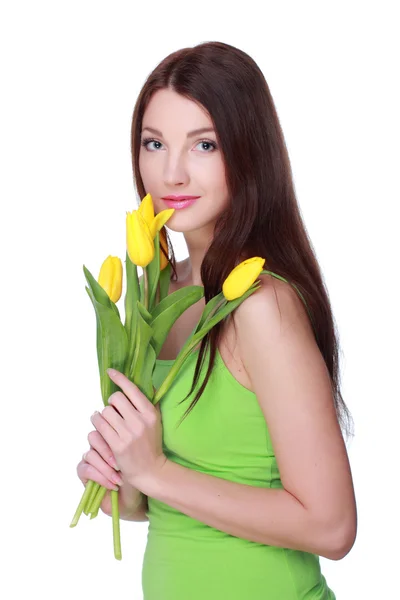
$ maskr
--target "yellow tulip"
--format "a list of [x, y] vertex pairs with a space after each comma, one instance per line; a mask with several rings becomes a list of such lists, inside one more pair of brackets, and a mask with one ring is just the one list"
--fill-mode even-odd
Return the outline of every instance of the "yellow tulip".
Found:
[[127, 251], [130, 259], [134, 264], [143, 268], [147, 266], [153, 260], [155, 251], [153, 238], [151, 236], [148, 225], [138, 210], [126, 214], [126, 239]]
[[151, 195], [149, 192], [143, 199], [140, 204], [138, 211], [141, 215], [145, 221], [150, 231], [150, 235], [154, 241], [154, 239], [158, 230], [159, 232], [164, 225], [172, 215], [176, 209], [167, 209], [162, 211], [155, 216], [154, 215], [154, 208]]
[[123, 270], [122, 263], [119, 257], [114, 257], [109, 255], [102, 264], [99, 275], [98, 282], [100, 286], [104, 289], [112, 301], [115, 303], [120, 299], [122, 292], [122, 284]]
[[253, 257], [242, 262], [233, 269], [223, 283], [222, 290], [223, 294], [228, 301], [236, 299], [242, 296], [251, 286], [255, 281], [262, 270], [266, 259], [259, 257]]
[[150, 232], [153, 239], [153, 241], [155, 237], [158, 230], [159, 232], [161, 229], [169, 219], [172, 215], [176, 209], [168, 209], [162, 211], [156, 215], [151, 224], [150, 228]]
[[[163, 227], [160, 231], [160, 244], [164, 249], [167, 255], [168, 255], [168, 248], [165, 230]], [[161, 271], [167, 266], [169, 262], [168, 260], [160, 248], [160, 271]]]
[[154, 209], [151, 195], [148, 193], [142, 200], [139, 206], [138, 210], [146, 222], [150, 229], [151, 224], [154, 219]]

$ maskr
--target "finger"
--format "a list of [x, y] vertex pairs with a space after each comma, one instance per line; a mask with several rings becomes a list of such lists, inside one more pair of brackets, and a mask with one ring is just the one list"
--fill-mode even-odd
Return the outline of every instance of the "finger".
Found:
[[77, 473], [79, 478], [82, 482], [85, 487], [89, 479], [102, 485], [108, 489], [113, 489], [117, 491], [119, 489], [117, 485], [104, 476], [103, 474], [90, 464], [87, 462], [82, 460], [78, 465], [77, 469]]
[[112, 449], [118, 447], [120, 439], [119, 435], [116, 431], [103, 417], [100, 413], [96, 411], [90, 418], [92, 423], [96, 429], [102, 436]]
[[125, 437], [126, 434], [129, 434], [129, 430], [127, 422], [111, 404], [105, 407], [102, 411], [101, 415], [111, 426], [114, 430], [118, 433], [119, 437]]
[[108, 487], [122, 484], [122, 479], [120, 475], [111, 467], [106, 463], [96, 450], [90, 448], [83, 456], [83, 460], [100, 473], [104, 480], [108, 482]]
[[139, 412], [133, 405], [129, 399], [121, 392], [114, 392], [109, 398], [108, 402], [110, 406], [112, 406], [117, 413], [121, 415], [123, 419], [131, 425], [137, 423], [138, 421], [143, 422]]
[[113, 369], [107, 369], [107, 372], [112, 381], [114, 381], [121, 389], [136, 409], [141, 413], [154, 412], [155, 409], [153, 405], [135, 384], [128, 379], [123, 373]]
[[96, 450], [103, 459], [115, 470], [119, 470], [115, 457], [110, 447], [101, 435], [97, 430], [92, 430], [88, 435], [88, 441], [91, 447]]

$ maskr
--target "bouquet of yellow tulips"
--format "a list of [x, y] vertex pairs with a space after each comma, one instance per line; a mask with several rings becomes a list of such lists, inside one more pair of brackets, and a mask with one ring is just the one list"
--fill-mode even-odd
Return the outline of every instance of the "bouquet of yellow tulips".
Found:
[[[204, 296], [204, 287], [195, 285], [187, 286], [168, 295], [170, 276], [170, 264], [161, 250], [160, 243], [168, 255], [166, 240], [161, 231], [175, 209], [164, 210], [155, 216], [151, 195], [147, 194], [142, 200], [138, 209], [126, 214], [126, 270], [125, 319], [123, 325], [116, 304], [122, 294], [123, 269], [121, 260], [117, 257], [110, 256], [103, 262], [97, 282], [85, 266], [83, 268], [88, 287], [85, 288], [95, 309], [97, 329], [97, 351], [102, 399], [105, 407], [111, 394], [119, 389], [107, 374], [107, 368], [114, 368], [125, 374], [145, 395], [155, 405], [169, 389], [176, 375], [192, 351], [211, 328], [230, 313], [246, 298], [262, 285], [256, 280], [260, 273], [269, 273], [283, 279], [269, 271], [262, 271], [265, 259], [254, 257], [244, 261], [233, 269], [224, 282], [220, 293], [207, 303], [199, 321], [175, 360], [173, 365], [159, 389], [155, 390], [152, 379], [156, 359], [173, 324], [184, 311]], [[89, 479], [70, 526], [76, 526], [82, 513], [96, 518], [107, 488]], [[121, 560], [118, 491], [111, 490], [113, 537], [115, 558]], [[140, 284], [137, 271], [138, 265], [144, 270]]]

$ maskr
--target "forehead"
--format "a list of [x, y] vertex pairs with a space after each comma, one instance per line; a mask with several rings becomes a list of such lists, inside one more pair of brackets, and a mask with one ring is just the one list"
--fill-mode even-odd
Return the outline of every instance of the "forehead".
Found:
[[149, 102], [144, 113], [142, 127], [148, 126], [159, 129], [163, 131], [171, 125], [185, 131], [192, 129], [208, 126], [213, 127], [213, 123], [206, 109], [198, 103], [175, 92], [169, 89], [163, 89], [154, 93]]

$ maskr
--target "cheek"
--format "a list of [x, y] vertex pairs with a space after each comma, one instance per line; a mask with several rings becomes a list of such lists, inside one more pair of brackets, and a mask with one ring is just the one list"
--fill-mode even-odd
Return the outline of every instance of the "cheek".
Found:
[[226, 177], [225, 166], [221, 158], [216, 162], [214, 170], [214, 174], [215, 180], [218, 185], [220, 188], [225, 187], [226, 187]]
[[215, 170], [213, 180], [214, 187], [217, 191], [220, 197], [223, 198], [227, 197], [228, 191], [225, 172], [224, 168], [219, 167], [219, 168]]
[[145, 188], [152, 188], [153, 182], [157, 179], [157, 175], [154, 168], [153, 169], [149, 161], [145, 155], [139, 154], [139, 171], [144, 184]]
[[140, 151], [139, 156], [139, 160], [138, 162], [139, 166], [139, 170], [142, 177], [146, 176], [146, 161], [142, 151]]
[[226, 183], [225, 168], [223, 163], [219, 158], [214, 161], [210, 161], [207, 165], [202, 165], [202, 176], [210, 183], [212, 187], [220, 189], [226, 187]]

